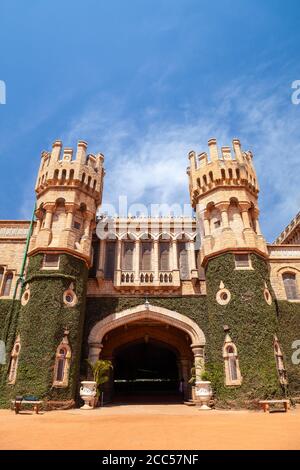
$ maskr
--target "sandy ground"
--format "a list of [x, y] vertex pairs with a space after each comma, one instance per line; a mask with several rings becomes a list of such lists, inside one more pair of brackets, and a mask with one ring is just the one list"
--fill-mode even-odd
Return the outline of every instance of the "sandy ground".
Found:
[[17, 415], [8, 410], [0, 410], [0, 449], [93, 449], [110, 450], [122, 449], [130, 450], [145, 449], [162, 450], [203, 449], [300, 449], [300, 408], [284, 413], [268, 413], [248, 411], [201, 411], [194, 407], [170, 404], [171, 405], [120, 405], [90, 411], [78, 410], [58, 411], [35, 415], [27, 412]]

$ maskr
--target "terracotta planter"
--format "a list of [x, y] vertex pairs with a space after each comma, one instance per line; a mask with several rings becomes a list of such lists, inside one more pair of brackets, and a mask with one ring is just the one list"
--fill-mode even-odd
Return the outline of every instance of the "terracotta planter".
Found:
[[97, 383], [94, 381], [82, 381], [81, 384], [80, 393], [80, 397], [84, 400], [84, 405], [80, 408], [86, 410], [90, 410], [94, 408], [95, 399], [97, 392]]
[[209, 403], [212, 396], [212, 392], [211, 383], [210, 381], [197, 381], [196, 383], [195, 390], [195, 394], [197, 398], [200, 402], [201, 404], [200, 409], [203, 410], [210, 410]]

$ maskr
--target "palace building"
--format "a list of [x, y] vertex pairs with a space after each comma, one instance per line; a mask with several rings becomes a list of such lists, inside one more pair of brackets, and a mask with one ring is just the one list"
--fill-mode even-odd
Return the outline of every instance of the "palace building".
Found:
[[155, 399], [164, 401], [195, 400], [197, 384], [203, 380], [211, 381], [215, 406], [250, 406], [263, 398], [300, 397], [300, 213], [296, 216], [272, 245], [266, 242], [259, 225], [258, 180], [251, 152], [242, 150], [239, 140], [234, 139], [231, 147], [218, 147], [215, 139], [210, 139], [207, 153], [189, 152], [188, 182], [191, 203], [195, 217], [109, 217], [100, 213], [104, 180], [104, 158], [102, 154], [89, 155], [85, 141], [79, 141], [76, 152], [55, 141], [50, 152], [42, 152], [35, 190], [36, 205], [32, 221], [0, 221], [0, 330], [5, 352], [0, 371], [0, 404], [5, 408], [16, 395], [31, 394], [48, 403], [49, 407], [79, 406], [79, 383], [91, 377], [87, 361], [94, 362], [99, 358], [111, 360], [113, 365], [109, 380], [103, 387], [105, 402]]

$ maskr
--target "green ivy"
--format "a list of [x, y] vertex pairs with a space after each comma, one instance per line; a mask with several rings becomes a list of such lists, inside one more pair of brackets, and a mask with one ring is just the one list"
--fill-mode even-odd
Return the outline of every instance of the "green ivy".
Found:
[[[69, 255], [63, 254], [60, 258], [59, 271], [41, 270], [42, 262], [42, 254], [30, 258], [26, 281], [30, 287], [30, 299], [26, 306], [20, 306], [16, 331], [21, 337], [21, 345], [16, 386], [6, 385], [2, 391], [2, 399], [7, 405], [8, 399], [16, 395], [31, 394], [40, 398], [60, 401], [73, 399], [76, 395], [79, 381], [78, 375], [81, 350], [83, 325], [84, 320], [87, 277], [88, 270], [83, 261]], [[52, 388], [56, 349], [62, 340], [65, 328], [69, 329], [69, 340], [72, 351], [72, 355], [69, 380], [69, 386], [65, 388]], [[79, 302], [73, 307], [67, 307], [63, 302], [63, 293], [73, 281], [75, 285], [75, 291]]]
[[[210, 260], [206, 270], [209, 331], [209, 347], [207, 351], [207, 368], [210, 374], [213, 387], [216, 397], [220, 404], [232, 403], [233, 400], [237, 405], [250, 403], [258, 399], [264, 399], [282, 396], [282, 390], [278, 378], [273, 350], [273, 339], [278, 327], [278, 321], [274, 294], [270, 285], [268, 268], [264, 259], [254, 254], [250, 254], [253, 270], [235, 270], [234, 254], [226, 254]], [[222, 350], [225, 337], [224, 327], [226, 324], [230, 329], [230, 335], [237, 348], [241, 372], [243, 380], [241, 386], [233, 387], [226, 386], [224, 382], [224, 360], [222, 356]], [[231, 294], [231, 301], [226, 305], [220, 305], [216, 300], [216, 295], [220, 287], [221, 280]], [[266, 303], [264, 295], [265, 282], [272, 295], [273, 301], [271, 306]]]
[[292, 359], [292, 355], [295, 350], [292, 349], [292, 343], [296, 340], [300, 340], [300, 304], [287, 301], [278, 301], [278, 308], [279, 322], [277, 334], [284, 356], [286, 370], [287, 370], [289, 385], [289, 390], [292, 396], [300, 397], [300, 364], [293, 364]]

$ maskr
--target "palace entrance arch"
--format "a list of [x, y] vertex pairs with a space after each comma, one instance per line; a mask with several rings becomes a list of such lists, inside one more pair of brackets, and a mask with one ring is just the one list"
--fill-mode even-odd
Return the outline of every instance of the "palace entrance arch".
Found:
[[204, 367], [204, 354], [205, 338], [203, 332], [193, 320], [177, 312], [151, 305], [147, 303], [133, 308], [112, 314], [97, 323], [92, 329], [88, 338], [89, 348], [89, 360], [94, 363], [99, 357], [113, 361], [114, 368], [109, 381], [104, 387], [105, 400], [109, 401], [115, 397], [128, 400], [158, 396], [165, 401], [177, 399], [188, 399], [191, 394], [191, 388], [188, 383], [190, 376], [190, 370], [194, 365], [196, 369], [196, 377], [199, 379]]

